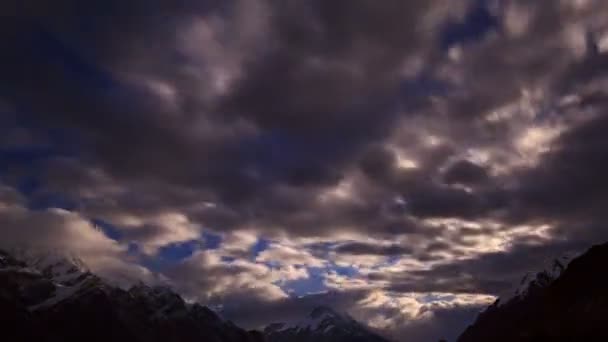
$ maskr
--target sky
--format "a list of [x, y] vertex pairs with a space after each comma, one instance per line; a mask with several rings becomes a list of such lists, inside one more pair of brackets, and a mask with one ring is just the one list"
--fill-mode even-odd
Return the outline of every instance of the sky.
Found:
[[608, 112], [608, 2], [600, 0], [207, 0], [56, 0], [10, 0], [0, 3], [0, 194], [0, 245], [69, 251], [80, 255], [95, 272], [122, 286], [141, 281], [169, 285], [185, 297], [209, 305], [242, 326], [255, 327], [303, 315], [318, 304], [331, 305], [400, 342], [454, 339], [484, 307], [512, 289], [527, 272], [537, 270], [554, 257], [576, 253], [608, 239], [605, 226], [608, 198]]

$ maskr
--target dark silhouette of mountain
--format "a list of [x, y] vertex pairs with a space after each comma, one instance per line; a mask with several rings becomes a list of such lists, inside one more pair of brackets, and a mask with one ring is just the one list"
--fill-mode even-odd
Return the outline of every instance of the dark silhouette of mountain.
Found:
[[540, 272], [534, 281], [530, 282], [528, 289], [504, 303], [499, 300], [480, 314], [474, 324], [468, 327], [458, 340], [460, 342], [473, 342], [490, 341], [494, 342], [541, 341], [608, 341], [608, 278], [607, 274], [608, 256], [608, 244], [594, 246], [582, 255], [572, 260], [559, 276], [553, 279], [548, 272]]
[[322, 306], [314, 308], [311, 313], [298, 322], [288, 323], [275, 323], [266, 327], [264, 331], [268, 342], [357, 342], [388, 342], [387, 340], [373, 333], [361, 324], [346, 314], [340, 314], [327, 307]]
[[167, 287], [152, 287], [140, 284], [126, 290], [111, 285], [87, 270], [85, 264], [72, 257], [61, 258], [58, 254], [21, 258], [0, 250], [0, 320], [2, 327], [2, 334], [6, 341], [69, 342], [73, 341], [102, 342], [116, 341], [143, 342], [165, 341], [195, 342], [207, 341], [218, 342], [254, 342], [265, 341], [262, 332], [246, 331], [223, 319], [204, 306], [187, 303], [177, 294]]

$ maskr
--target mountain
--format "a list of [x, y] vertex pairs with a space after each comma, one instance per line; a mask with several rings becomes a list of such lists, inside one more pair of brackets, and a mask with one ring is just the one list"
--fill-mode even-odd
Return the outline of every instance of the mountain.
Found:
[[339, 314], [330, 308], [321, 306], [313, 309], [311, 313], [303, 319], [299, 321], [290, 323], [274, 323], [268, 326], [264, 329], [264, 333], [268, 342], [340, 342], [388, 342], [387, 340], [373, 333], [361, 324], [346, 314]]
[[567, 266], [558, 261], [554, 272], [540, 272], [530, 281], [523, 281], [527, 288], [508, 300], [499, 300], [479, 315], [473, 325], [469, 326], [459, 338], [457, 342], [506, 341], [514, 342], [521, 341], [608, 341], [608, 276], [606, 270], [608, 263], [608, 244], [593, 246], [585, 253], [571, 261]]
[[565, 270], [571, 257], [568, 256], [563, 256], [553, 260], [548, 264], [539, 272], [530, 272], [524, 275], [520, 282], [514, 289], [507, 292], [499, 297], [493, 306], [501, 306], [508, 303], [521, 300], [539, 289], [547, 287], [560, 277]]
[[229, 321], [225, 321], [212, 311], [204, 306], [186, 303], [180, 296], [167, 287], [151, 287], [142, 283], [125, 290], [109, 284], [89, 271], [83, 262], [72, 256], [63, 256], [59, 253], [38, 254], [0, 251], [0, 321], [2, 325], [2, 336], [9, 337], [11, 341], [69, 342], [74, 341], [100, 342], [117, 341], [141, 342], [172, 341], [188, 342], [192, 341], [233, 342], [253, 342], [264, 341], [263, 333], [243, 330]]

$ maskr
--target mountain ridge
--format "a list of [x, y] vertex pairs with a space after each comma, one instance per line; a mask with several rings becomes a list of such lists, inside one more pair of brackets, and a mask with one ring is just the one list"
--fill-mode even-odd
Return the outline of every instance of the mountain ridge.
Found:
[[547, 287], [560, 277], [573, 257], [567, 256], [561, 256], [561, 257], [553, 259], [549, 262], [541, 269], [535, 272], [527, 272], [522, 278], [515, 288], [510, 290], [499, 296], [493, 305], [501, 306], [513, 301], [521, 300], [531, 293], [541, 288]]
[[306, 316], [303, 319], [293, 322], [272, 323], [263, 330], [268, 342], [306, 342], [313, 341], [317, 342], [332, 341], [339, 342], [343, 341], [362, 342], [388, 342], [388, 340], [372, 332], [359, 322], [346, 313], [339, 313], [327, 306], [317, 306]]
[[69, 342], [74, 341], [106, 342], [110, 341], [149, 342], [173, 341], [188, 342], [193, 341], [234, 342], [262, 342], [264, 338], [261, 332], [244, 330], [221, 318], [211, 310], [199, 304], [187, 304], [183, 298], [168, 287], [150, 286], [140, 283], [126, 290], [109, 284], [89, 271], [87, 267], [77, 259], [62, 259], [53, 255], [49, 259], [24, 257], [25, 261], [5, 251], [0, 251], [0, 321], [5, 322], [4, 333], [15, 341]]
[[495, 303], [479, 314], [475, 322], [466, 329], [456, 341], [460, 342], [472, 342], [491, 341], [495, 342], [522, 341], [608, 341], [608, 290], [608, 277], [604, 271], [608, 261], [608, 243], [592, 246], [588, 251], [573, 259], [557, 277], [538, 286], [532, 286], [526, 294], [499, 305]]

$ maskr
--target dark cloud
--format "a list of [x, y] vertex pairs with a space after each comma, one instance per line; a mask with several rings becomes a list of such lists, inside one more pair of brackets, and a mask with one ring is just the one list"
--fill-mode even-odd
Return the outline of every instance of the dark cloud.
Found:
[[444, 338], [447, 341], [455, 341], [462, 332], [463, 325], [471, 324], [477, 316], [486, 307], [483, 305], [460, 305], [462, 306], [431, 308], [425, 309], [432, 314], [431, 318], [413, 322], [401, 322], [402, 324], [397, 326], [393, 335], [399, 338], [406, 338], [415, 341], [439, 341]]
[[[337, 297], [332, 303], [351, 311], [371, 287], [395, 296], [427, 292], [497, 294], [517, 282], [528, 267], [540, 266], [539, 260], [575, 250], [608, 237], [604, 230], [608, 147], [603, 136], [608, 127], [605, 87], [607, 56], [603, 46], [607, 6], [600, 2], [535, 1], [320, 1], [116, 1], [96, 2], [27, 0], [2, 2], [0, 73], [0, 160], [2, 221], [13, 227], [24, 226], [22, 240], [33, 239], [36, 225], [51, 224], [40, 236], [53, 243], [67, 231], [61, 227], [75, 224], [116, 251], [111, 256], [120, 259], [130, 242], [151, 258], [164, 246], [201, 239], [205, 230], [224, 236], [244, 231], [326, 259], [333, 255], [392, 263], [393, 270], [360, 269], [357, 276], [344, 276], [367, 290]], [[204, 250], [164, 271], [182, 292], [215, 304], [227, 302], [234, 317], [245, 320], [255, 302], [257, 324], [270, 317], [259, 316], [259, 305], [269, 305], [269, 312], [295, 312], [325, 299], [322, 295], [292, 302], [268, 265], [254, 260], [250, 245], [244, 244], [231, 262]], [[448, 337], [473, 308], [435, 308], [435, 317], [418, 325], [401, 322], [418, 339], [443, 337], [427, 333], [440, 323]], [[120, 232], [115, 240], [105, 238], [88, 224], [93, 218], [107, 223]], [[280, 269], [281, 277], [303, 277], [303, 269]], [[68, 241], [79, 240], [87, 237], [75, 233]], [[399, 309], [382, 311], [393, 318]]]
[[570, 257], [585, 248], [585, 243], [580, 240], [563, 240], [549, 244], [531, 239], [522, 239], [506, 251], [485, 253], [480, 254], [476, 257], [437, 265], [428, 270], [412, 271], [398, 274], [382, 273], [378, 272], [369, 274], [370, 279], [389, 281], [391, 290], [402, 292], [425, 292], [430, 291], [460, 293], [485, 293], [495, 295], [505, 295], [514, 290], [524, 276], [529, 273], [534, 274], [552, 265], [552, 261], [560, 257]]
[[429, 187], [411, 195], [411, 200], [408, 206], [412, 213], [417, 216], [424, 217], [474, 217], [482, 214], [484, 209], [484, 205], [477, 196], [464, 190], [445, 187]]
[[486, 181], [488, 177], [488, 173], [483, 167], [471, 162], [467, 160], [462, 160], [455, 163], [448, 168], [445, 172], [443, 176], [444, 180], [447, 184], [461, 184], [465, 185], [472, 184], [477, 184]]
[[403, 255], [411, 253], [413, 249], [403, 246], [395, 245], [391, 245], [385, 246], [373, 244], [369, 244], [357, 242], [352, 242], [339, 245], [334, 250], [335, 252], [340, 253], [358, 255], [387, 255], [385, 256]]
[[364, 153], [360, 162], [360, 166], [363, 172], [369, 177], [376, 180], [390, 179], [394, 176], [393, 172], [397, 161], [393, 152], [381, 145], [377, 145], [371, 146]]
[[556, 142], [551, 151], [546, 153], [539, 167], [526, 173], [522, 178], [517, 198], [521, 201], [522, 210], [527, 211], [532, 215], [577, 220], [603, 217], [602, 208], [607, 199], [603, 184], [606, 180], [603, 176], [608, 169], [607, 157], [608, 147], [602, 133], [608, 126], [608, 117], [604, 113], [603, 106], [601, 112], [595, 117], [585, 121], [562, 135]]

